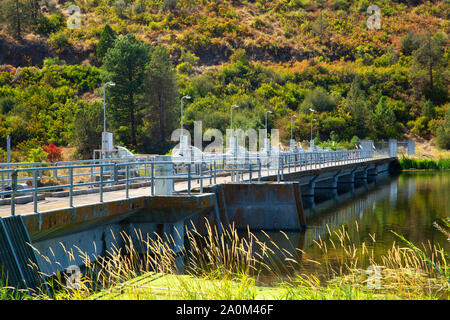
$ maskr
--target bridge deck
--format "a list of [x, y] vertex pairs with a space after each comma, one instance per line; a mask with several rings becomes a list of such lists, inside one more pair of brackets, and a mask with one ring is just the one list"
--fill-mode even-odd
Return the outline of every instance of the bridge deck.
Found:
[[[353, 166], [359, 164], [376, 162], [382, 160], [386, 160], [390, 158], [385, 156], [381, 156], [370, 160], [354, 160], [349, 162], [338, 164], [331, 164], [313, 165], [312, 169], [308, 166], [285, 168], [282, 175], [287, 175], [301, 172], [305, 175], [310, 175], [317, 174], [317, 170], [336, 169], [343, 167]], [[38, 201], [38, 211], [40, 212], [70, 207], [68, 197], [47, 197], [43, 200]], [[76, 206], [86, 205], [99, 203], [100, 197], [98, 193], [73, 196], [73, 205]], [[103, 192], [103, 201], [105, 202], [122, 199], [126, 198], [126, 190], [119, 190], [117, 191]], [[142, 188], [129, 189], [129, 198], [133, 198], [151, 195], [151, 187], [140, 187]], [[33, 213], [34, 207], [32, 202], [24, 204], [15, 204], [15, 214], [22, 214]], [[263, 169], [261, 172], [261, 180], [277, 181], [278, 169], [270, 169], [272, 170]], [[186, 192], [188, 189], [188, 181], [181, 181], [174, 183], [174, 188], [176, 192]], [[216, 185], [233, 181], [231, 175], [216, 176]], [[8, 216], [12, 213], [10, 205], [0, 206], [0, 216]], [[242, 173], [239, 181], [244, 182], [250, 180], [250, 173]], [[200, 182], [193, 180], [191, 183], [191, 188], [200, 188]], [[258, 172], [255, 171], [252, 174], [252, 181], [258, 181]], [[204, 179], [203, 183], [203, 187], [210, 186], [210, 179]], [[214, 179], [211, 179], [211, 183], [214, 184]]]

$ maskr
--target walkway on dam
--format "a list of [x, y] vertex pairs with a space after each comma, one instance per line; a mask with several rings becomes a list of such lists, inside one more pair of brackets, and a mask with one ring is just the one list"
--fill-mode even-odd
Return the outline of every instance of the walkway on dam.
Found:
[[[357, 163], [362, 163], [389, 158], [389, 156], [384, 155], [380, 155], [370, 159], [345, 161], [340, 163], [313, 164], [311, 169], [310, 165], [285, 168], [281, 174], [285, 175], [296, 172], [306, 172], [310, 170], [316, 170], [335, 167], [343, 165], [349, 165]], [[44, 200], [38, 201], [38, 212], [41, 212], [69, 207], [69, 197], [53, 197], [47, 196]], [[89, 194], [73, 196], [73, 206], [75, 207], [92, 204], [96, 204], [100, 202], [100, 196], [98, 192]], [[122, 190], [103, 192], [103, 202], [126, 199], [126, 189]], [[129, 198], [134, 198], [151, 195], [151, 186], [133, 189], [129, 188]], [[25, 214], [34, 212], [34, 206], [33, 201], [25, 204], [15, 204], [15, 214]], [[277, 177], [281, 176], [276, 168], [269, 171], [263, 168], [260, 179], [267, 180], [277, 181]], [[174, 191], [184, 193], [188, 190], [188, 181], [180, 181], [174, 183]], [[216, 176], [216, 184], [221, 184], [233, 181], [232, 176], [229, 173], [225, 176]], [[0, 217], [11, 216], [11, 205], [2, 205], [0, 208]], [[246, 182], [250, 180], [250, 173], [242, 173], [238, 180], [235, 176], [234, 182]], [[214, 178], [208, 178], [203, 180], [203, 187], [214, 185]], [[200, 183], [195, 180], [191, 180], [191, 189], [200, 188]], [[258, 181], [258, 171], [255, 170], [252, 174], [252, 181]]]

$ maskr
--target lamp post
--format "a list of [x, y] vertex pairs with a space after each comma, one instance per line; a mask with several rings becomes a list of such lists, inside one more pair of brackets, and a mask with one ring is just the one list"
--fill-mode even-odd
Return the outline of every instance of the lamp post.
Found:
[[239, 106], [235, 104], [236, 105], [232, 105], [230, 109], [230, 127], [232, 131], [233, 129], [233, 108], [239, 108]]
[[[180, 120], [181, 124], [181, 130], [183, 130], [183, 100], [186, 99], [191, 99], [191, 97], [187, 95], [185, 97], [184, 95], [181, 99], [181, 116]], [[183, 134], [182, 132], [184, 131], [181, 131], [181, 134]]]
[[104, 132], [106, 132], [106, 88], [107, 86], [111, 86], [112, 87], [116, 85], [114, 82], [110, 81], [104, 84]]
[[273, 112], [271, 110], [267, 110], [269, 111], [266, 111], [265, 116], [265, 122], [266, 134], [265, 145], [266, 143], [267, 152], [269, 155], [270, 144], [269, 146], [268, 139], [268, 114], [272, 114]]
[[297, 116], [295, 114], [291, 116], [291, 132], [290, 147], [290, 151], [293, 152], [295, 148], [295, 142], [293, 134], [293, 118], [297, 118]]
[[[186, 95], [181, 98], [181, 108], [180, 123], [181, 127], [180, 138], [180, 154], [183, 155], [184, 149], [184, 143], [185, 145], [183, 130], [183, 100], [186, 99], [191, 99], [191, 97], [187, 95]], [[192, 157], [192, 152], [191, 155]]]
[[313, 121], [316, 122], [314, 121], [318, 121], [314, 118], [312, 119], [311, 120], [311, 137], [310, 144], [314, 143], [313, 142], [312, 126]]
[[[311, 121], [311, 135], [310, 144], [313, 139], [312, 128], [312, 122], [317, 120], [312, 118]], [[309, 109], [313, 114], [315, 111], [315, 110], [311, 108]]]
[[273, 112], [271, 110], [267, 110], [269, 111], [266, 111], [265, 118], [265, 123], [266, 133], [266, 137], [267, 139], [268, 131], [267, 133], [268, 129], [268, 114], [272, 114]]
[[292, 115], [291, 118], [291, 140], [293, 140], [293, 118], [297, 118], [297, 117], [296, 115]]

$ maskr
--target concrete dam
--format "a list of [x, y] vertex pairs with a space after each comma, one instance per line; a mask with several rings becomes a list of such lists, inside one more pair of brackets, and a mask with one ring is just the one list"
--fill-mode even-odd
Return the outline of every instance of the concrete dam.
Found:
[[[123, 245], [119, 236], [123, 231], [133, 238], [138, 232], [150, 240], [158, 237], [170, 239], [175, 252], [183, 252], [185, 231], [194, 228], [201, 233], [206, 231], [206, 220], [219, 231], [232, 225], [239, 229], [304, 231], [308, 226], [308, 219], [320, 204], [350, 194], [357, 187], [394, 173], [399, 169], [396, 154], [375, 155], [362, 149], [349, 151], [288, 153], [284, 155], [277, 155], [275, 163], [263, 158], [250, 158], [229, 162], [214, 159], [180, 164], [165, 156], [139, 162], [65, 165], [60, 166], [10, 169], [2, 174], [9, 174], [14, 186], [6, 199], [10, 201], [9, 208], [0, 208], [1, 232], [4, 240], [0, 245], [0, 259], [11, 275], [12, 284], [27, 287], [35, 287], [37, 281], [24, 260], [32, 261], [40, 272], [49, 275], [73, 265], [82, 266], [84, 261], [77, 253], [82, 251], [94, 260], [112, 248]], [[62, 187], [39, 186], [38, 180], [51, 173], [68, 182]], [[17, 186], [23, 172], [31, 172], [32, 188], [20, 191]], [[90, 173], [90, 182], [75, 182], [77, 170]], [[147, 181], [137, 186], [137, 182], [143, 175]], [[61, 200], [69, 203], [61, 207]], [[30, 198], [21, 202], [16, 199]], [[35, 250], [29, 250], [31, 243]], [[137, 194], [133, 195], [133, 187]]]

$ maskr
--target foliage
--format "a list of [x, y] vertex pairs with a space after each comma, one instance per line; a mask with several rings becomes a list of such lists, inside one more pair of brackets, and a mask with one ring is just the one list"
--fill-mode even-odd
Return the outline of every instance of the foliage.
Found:
[[48, 155], [48, 153], [44, 151], [42, 147], [40, 146], [36, 148], [30, 150], [28, 154], [28, 161], [31, 162], [42, 162], [47, 159]]
[[80, 100], [76, 109], [77, 111], [75, 115], [73, 133], [73, 143], [77, 148], [77, 153], [79, 157], [89, 159], [93, 157], [93, 150], [101, 148], [101, 133], [103, 130], [103, 106], [101, 102], [88, 103]]
[[446, 112], [446, 114], [445, 118], [443, 122], [438, 128], [436, 134], [436, 142], [439, 147], [443, 149], [450, 150], [450, 108], [448, 108]]
[[[165, 47], [158, 45], [153, 51], [152, 56], [146, 70], [147, 75], [146, 82], [146, 100], [150, 102], [147, 116], [150, 127], [146, 130], [151, 130], [151, 136], [155, 136], [159, 141], [164, 145], [161, 146], [155, 145], [154, 151], [159, 152], [163, 152], [168, 149], [164, 144], [167, 139], [167, 135], [174, 129], [175, 109], [177, 105], [177, 95], [178, 97], [176, 74], [171, 62], [169, 54]], [[159, 129], [156, 135], [151, 127], [152, 120], [156, 117], [158, 118], [158, 123], [154, 126]]]
[[103, 29], [102, 33], [101, 33], [99, 41], [97, 45], [97, 48], [96, 52], [98, 61], [102, 61], [103, 58], [106, 54], [109, 48], [113, 47], [114, 43], [117, 38], [116, 34], [114, 32], [111, 27], [107, 24]]
[[31, 9], [30, 2], [26, 0], [4, 0], [0, 5], [0, 21], [6, 22], [7, 29], [16, 39], [21, 40], [24, 33], [30, 27], [31, 23]]
[[[75, 115], [80, 107], [103, 99], [102, 81], [115, 81], [117, 86], [106, 91], [108, 127], [115, 133], [115, 142], [141, 151], [169, 149], [168, 141], [160, 141], [161, 131], [154, 100], [145, 95], [146, 67], [151, 57], [150, 48], [164, 46], [176, 71], [176, 86], [179, 92], [172, 95], [174, 103], [168, 103], [164, 134], [167, 140], [170, 131], [179, 120], [177, 105], [183, 94], [193, 97], [185, 106], [185, 127], [193, 132], [193, 120], [203, 120], [203, 129], [214, 127], [224, 132], [229, 126], [229, 106], [235, 104], [241, 106], [233, 115], [237, 125], [244, 129], [264, 127], [265, 110], [274, 110], [269, 119], [269, 128], [279, 128], [281, 141], [287, 145], [290, 136], [289, 119], [292, 114], [297, 114], [294, 124], [295, 139], [309, 140], [310, 107], [316, 109], [314, 131], [320, 141], [328, 141], [333, 131], [337, 141], [344, 142], [357, 135], [361, 138], [382, 139], [413, 133], [429, 139], [436, 135], [436, 143], [442, 148], [448, 148], [449, 135], [444, 119], [448, 101], [448, 25], [444, 1], [422, 2], [382, 2], [382, 30], [368, 30], [366, 24], [369, 1], [256, 1], [250, 2], [205, 0], [201, 6], [190, 0], [164, 1], [121, 0], [115, 1], [100, 0], [77, 2], [83, 13], [82, 28], [70, 30], [64, 27], [66, 19], [52, 1], [43, 1], [37, 9], [33, 5], [36, 1], [20, 0], [1, 1], [2, 13], [0, 24], [3, 33], [16, 37], [17, 3], [20, 11], [31, 4], [31, 9], [19, 17], [21, 22], [20, 35], [35, 31], [49, 45], [52, 57], [32, 67], [28, 57], [10, 67], [0, 65], [0, 138], [12, 134], [13, 146], [37, 138], [42, 145], [53, 142], [59, 146], [77, 145], [74, 129]], [[104, 57], [113, 48], [115, 35], [123, 42], [107, 62]], [[140, 51], [144, 46], [142, 59], [126, 54]], [[27, 40], [21, 44], [29, 51]], [[131, 46], [126, 49], [126, 40]]]
[[435, 160], [427, 159], [419, 159], [403, 157], [400, 160], [400, 164], [401, 168], [405, 170], [414, 169], [424, 170], [437, 169], [442, 169], [446, 170], [450, 169], [450, 159], [440, 159], [436, 161]]
[[145, 43], [139, 40], [133, 34], [129, 34], [118, 39], [114, 42], [114, 46], [108, 50], [104, 58], [104, 66], [107, 72], [105, 76], [105, 80], [113, 81], [115, 85], [114, 89], [108, 91], [108, 95], [109, 109], [116, 127], [123, 126], [129, 127], [129, 133], [124, 142], [134, 148], [137, 146], [137, 138], [138, 126], [142, 120], [139, 114], [144, 107], [141, 97], [144, 92], [145, 67], [149, 60], [150, 52], [150, 47]]
[[62, 149], [56, 146], [51, 142], [50, 143], [50, 144], [46, 146], [43, 146], [44, 153], [45, 152], [46, 152], [48, 156], [47, 156], [49, 161], [54, 162], [62, 160]]

